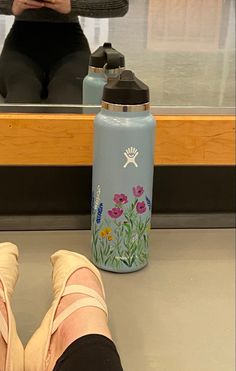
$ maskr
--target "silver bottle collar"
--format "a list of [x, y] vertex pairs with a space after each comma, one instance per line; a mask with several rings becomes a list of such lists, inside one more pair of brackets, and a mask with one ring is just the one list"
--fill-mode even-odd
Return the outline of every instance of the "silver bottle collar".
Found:
[[105, 64], [104, 67], [99, 67], [89, 66], [89, 72], [96, 73], [108, 73], [109, 75], [109, 76], [113, 74], [117, 74], [120, 70], [121, 71], [125, 70], [125, 67], [120, 67], [113, 69], [107, 69], [106, 66], [108, 64]]
[[117, 112], [140, 112], [149, 111], [150, 109], [150, 103], [139, 104], [135, 105], [127, 105], [115, 104], [103, 101], [102, 102], [102, 108], [103, 108], [110, 111]]

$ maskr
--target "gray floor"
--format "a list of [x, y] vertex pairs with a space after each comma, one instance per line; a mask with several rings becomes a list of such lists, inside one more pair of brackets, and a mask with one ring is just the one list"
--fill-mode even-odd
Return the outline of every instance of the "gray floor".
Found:
[[[234, 254], [235, 233], [229, 229], [213, 230], [178, 230], [153, 230], [151, 234], [150, 263], [144, 270], [132, 274], [122, 275], [102, 272], [105, 285], [110, 316], [110, 326], [123, 361], [124, 371], [235, 371], [234, 354], [234, 305], [235, 301], [234, 278], [235, 269]], [[16, 243], [20, 250], [20, 278], [15, 292], [13, 304], [22, 340], [26, 343], [45, 313], [51, 301], [51, 287], [50, 282], [51, 272], [49, 256], [58, 249], [71, 249], [90, 256], [90, 231], [60, 232], [0, 232], [0, 242], [9, 241]]]
[[[115, 47], [126, 56], [126, 66], [134, 71], [136, 75], [150, 86], [152, 105], [165, 106], [193, 106], [230, 107], [235, 105], [235, 16], [235, 0], [130, 0], [130, 10], [125, 17], [117, 19], [102, 19], [80, 18], [81, 24], [93, 51], [105, 41], [111, 41]], [[0, 15], [0, 51], [14, 17]], [[215, 113], [213, 108], [211, 113]]]

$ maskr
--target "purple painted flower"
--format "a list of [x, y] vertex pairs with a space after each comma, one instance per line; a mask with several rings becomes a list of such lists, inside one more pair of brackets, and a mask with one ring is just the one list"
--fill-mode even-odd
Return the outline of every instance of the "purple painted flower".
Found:
[[146, 212], [146, 206], [144, 201], [142, 202], [138, 202], [136, 205], [136, 209], [138, 214], [142, 214]]
[[149, 210], [151, 210], [152, 206], [151, 200], [146, 196], [145, 198], [148, 206]]
[[114, 198], [113, 200], [115, 204], [120, 205], [126, 204], [128, 201], [128, 199], [126, 195], [124, 194], [116, 194], [115, 193]]
[[103, 203], [100, 203], [99, 208], [98, 206], [97, 216], [96, 220], [97, 224], [100, 224], [101, 220], [101, 218], [103, 210]]
[[142, 186], [138, 185], [135, 187], [133, 187], [133, 193], [135, 197], [140, 197], [142, 196], [144, 192], [144, 188]]
[[123, 210], [119, 208], [113, 208], [110, 210], [108, 210], [108, 213], [111, 218], [116, 219], [120, 217], [123, 213]]

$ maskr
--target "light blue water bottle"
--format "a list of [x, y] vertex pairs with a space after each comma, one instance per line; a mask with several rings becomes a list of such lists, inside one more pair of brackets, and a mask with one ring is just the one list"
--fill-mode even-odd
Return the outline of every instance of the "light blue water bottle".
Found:
[[154, 141], [155, 121], [150, 112], [149, 101], [149, 90], [147, 86], [135, 77], [132, 71], [126, 70], [121, 73], [119, 77], [110, 81], [105, 85], [101, 110], [95, 118], [93, 179], [92, 194], [92, 258], [95, 265], [105, 270], [116, 272], [131, 272], [143, 268], [148, 262], [148, 245], [151, 222], [152, 194], [154, 159]]
[[125, 60], [123, 55], [113, 48], [111, 43], [105, 43], [100, 47], [91, 55], [89, 65], [88, 75], [84, 78], [83, 83], [83, 105], [101, 105], [101, 103], [104, 85], [107, 83], [107, 79], [110, 78], [117, 77], [120, 72], [125, 66]]

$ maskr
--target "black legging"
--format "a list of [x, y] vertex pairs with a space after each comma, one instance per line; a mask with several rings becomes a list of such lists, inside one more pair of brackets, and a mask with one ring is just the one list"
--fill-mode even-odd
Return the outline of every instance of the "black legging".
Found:
[[44, 98], [46, 103], [53, 104], [80, 104], [82, 101], [82, 83], [83, 79], [87, 73], [90, 53], [88, 42], [81, 28], [79, 23], [60, 23], [38, 22], [15, 21], [5, 41], [3, 49], [0, 58], [0, 92], [5, 98], [5, 103], [40, 103]]
[[118, 353], [114, 344], [111, 340], [104, 336], [95, 334], [93, 335], [87, 335], [82, 337], [75, 341], [67, 348], [63, 354], [58, 360], [53, 370], [54, 371], [123, 371]]

